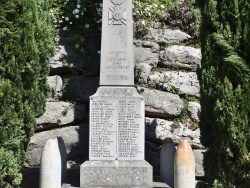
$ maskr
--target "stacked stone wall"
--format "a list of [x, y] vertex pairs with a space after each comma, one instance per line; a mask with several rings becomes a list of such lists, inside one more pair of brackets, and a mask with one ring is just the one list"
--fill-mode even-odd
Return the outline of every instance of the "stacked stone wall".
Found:
[[[199, 103], [200, 91], [199, 82], [197, 78], [197, 71], [201, 65], [201, 53], [200, 49], [185, 45], [190, 40], [191, 36], [178, 30], [162, 29], [156, 28], [149, 28], [149, 34], [140, 40], [134, 40], [134, 51], [135, 73], [136, 88], [141, 95], [145, 97], [145, 108], [146, 112], [145, 123], [145, 137], [146, 139], [145, 158], [153, 167], [155, 176], [160, 174], [160, 151], [161, 147], [164, 142], [173, 142], [177, 145], [180, 139], [184, 139], [189, 140], [194, 152], [196, 161], [196, 175], [198, 180], [204, 177], [203, 165], [203, 153], [205, 149], [200, 142], [199, 116], [201, 107]], [[76, 51], [75, 47], [67, 44], [67, 40], [68, 32], [61, 35], [60, 45], [57, 47], [56, 54], [50, 59], [50, 75], [48, 79], [51, 91], [46, 104], [46, 111], [41, 117], [37, 118], [37, 128], [36, 133], [31, 139], [29, 146], [28, 157], [27, 161], [31, 166], [39, 165], [42, 149], [47, 139], [57, 137], [62, 137], [66, 145], [69, 161], [74, 161], [74, 164], [80, 164], [88, 159], [88, 143], [89, 125], [88, 121], [89, 113], [89, 96], [93, 95], [99, 86], [99, 74], [88, 69], [90, 65], [86, 58], [82, 56]], [[100, 46], [96, 44], [96, 52], [100, 51]]]

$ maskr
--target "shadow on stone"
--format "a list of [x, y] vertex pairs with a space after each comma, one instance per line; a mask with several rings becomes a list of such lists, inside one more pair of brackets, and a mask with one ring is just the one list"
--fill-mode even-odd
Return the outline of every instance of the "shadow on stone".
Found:
[[98, 75], [100, 66], [100, 54], [98, 53], [100, 50], [101, 37], [99, 33], [93, 33], [85, 43], [88, 42], [88, 46], [84, 48], [80, 47], [79, 46], [80, 35], [75, 33], [74, 31], [65, 30], [59, 29], [59, 38], [60, 38], [58, 46], [56, 48], [54, 56], [50, 60], [50, 75], [63, 74], [94, 75]]
[[22, 174], [23, 178], [22, 181], [21, 188], [39, 188], [39, 167], [33, 167], [26, 165], [22, 168]]
[[[154, 176], [159, 176], [160, 174], [160, 151], [157, 145], [149, 139], [146, 139], [145, 142], [145, 159], [153, 168], [153, 172]], [[157, 124], [157, 121], [155, 120], [153, 120], [152, 124], [156, 125], [155, 126], [156, 128]], [[145, 135], [147, 134], [146, 132], [148, 129], [146, 128], [147, 124], [145, 122]], [[156, 138], [156, 133], [154, 132], [152, 136], [152, 137]]]

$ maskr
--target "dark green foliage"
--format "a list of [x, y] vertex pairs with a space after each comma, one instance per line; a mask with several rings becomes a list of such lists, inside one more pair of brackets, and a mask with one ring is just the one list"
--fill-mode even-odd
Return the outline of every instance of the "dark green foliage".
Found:
[[48, 91], [48, 87], [46, 83], [46, 78], [49, 72], [48, 61], [48, 57], [53, 51], [53, 29], [50, 23], [49, 10], [52, 0], [0, 0], [0, 173], [0, 187], [10, 187], [12, 188], [19, 187], [21, 182], [21, 175], [20, 170], [25, 159], [25, 153], [27, 149], [28, 142], [34, 131], [36, 125], [35, 121], [35, 117], [39, 115], [43, 112], [45, 105], [45, 99]]
[[205, 171], [207, 180], [210, 186], [227, 188], [238, 187], [246, 188], [250, 186], [250, 90], [250, 17], [250, 1], [246, 0], [207, 0], [199, 2], [201, 8], [202, 18], [201, 35], [202, 55], [201, 86], [201, 103], [202, 109], [200, 129], [201, 127], [201, 138], [202, 142], [208, 149], [205, 155], [204, 162]]
[[[88, 0], [56, 0], [56, 7], [62, 7], [59, 9], [55, 9], [54, 13], [57, 14], [59, 13], [61, 16], [59, 20], [58, 19], [61, 30], [60, 34], [64, 35], [68, 35], [66, 43], [75, 47], [79, 54], [81, 54], [88, 64], [87, 69], [93, 71], [92, 68], [99, 71], [100, 67], [100, 55], [99, 50], [100, 52], [101, 39], [100, 41], [101, 35], [101, 29], [102, 7], [102, 0], [94, 0], [96, 1]], [[85, 70], [78, 69], [78, 71], [85, 72]]]

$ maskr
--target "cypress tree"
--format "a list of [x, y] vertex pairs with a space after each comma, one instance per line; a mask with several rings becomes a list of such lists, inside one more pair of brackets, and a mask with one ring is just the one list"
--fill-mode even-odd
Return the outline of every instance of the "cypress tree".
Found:
[[35, 117], [42, 114], [45, 107], [45, 100], [49, 89], [46, 83], [46, 78], [49, 72], [48, 59], [53, 51], [53, 43], [54, 39], [53, 28], [50, 21], [49, 10], [53, 0], [27, 0], [23, 1], [17, 0], [0, 0], [0, 139], [0, 187], [11, 188], [19, 187], [22, 179], [20, 170], [25, 159], [25, 154], [28, 145], [29, 139], [34, 132], [36, 124]]
[[199, 2], [201, 8], [202, 18], [201, 35], [202, 57], [202, 68], [200, 73], [201, 95], [201, 104], [202, 108], [200, 128], [201, 128], [201, 141], [208, 149], [204, 157], [204, 162], [205, 174], [210, 187], [223, 187], [227, 188], [238, 187], [250, 187], [250, 125], [250, 24], [250, 0], [205, 0]]

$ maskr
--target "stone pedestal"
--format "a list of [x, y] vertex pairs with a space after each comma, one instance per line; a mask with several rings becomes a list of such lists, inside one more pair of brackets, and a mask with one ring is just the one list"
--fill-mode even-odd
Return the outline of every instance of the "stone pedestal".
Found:
[[80, 184], [81, 188], [99, 188], [103, 187], [130, 188], [149, 188], [153, 186], [153, 173], [152, 166], [147, 163], [144, 159], [145, 155], [145, 124], [144, 120], [145, 116], [145, 106], [144, 97], [139, 95], [134, 86], [133, 34], [132, 0], [104, 0], [103, 5], [102, 32], [101, 65], [100, 76], [100, 86], [94, 95], [90, 97], [90, 112], [89, 161], [83, 163], [81, 167]]
[[107, 187], [114, 188], [149, 188], [153, 187], [153, 181], [152, 183], [153, 175], [152, 166], [145, 161], [87, 161], [82, 164], [80, 172], [81, 176], [80, 185], [81, 188], [91, 188], [104, 187], [109, 188]]
[[81, 188], [114, 187], [119, 188], [123, 188], [127, 187], [132, 188], [149, 188], [153, 186], [153, 170], [151, 165], [144, 160], [145, 152], [145, 124], [144, 120], [145, 116], [145, 107], [144, 98], [140, 96], [134, 87], [125, 87], [103, 86], [98, 88], [97, 92], [92, 96], [90, 98], [90, 133], [89, 156], [89, 160], [82, 164], [81, 168], [80, 181]]

